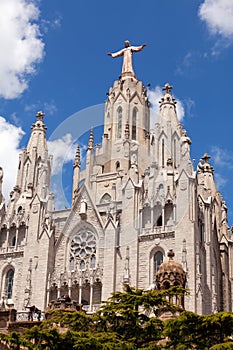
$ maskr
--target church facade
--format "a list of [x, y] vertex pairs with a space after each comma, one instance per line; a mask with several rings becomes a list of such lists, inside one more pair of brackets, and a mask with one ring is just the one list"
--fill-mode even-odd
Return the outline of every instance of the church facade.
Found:
[[[165, 85], [158, 119], [155, 125], [150, 125], [150, 103], [147, 96], [147, 89], [134, 73], [131, 65], [110, 88], [105, 105], [102, 145], [95, 145], [93, 131], [91, 130], [86, 152], [86, 167], [82, 171], [80, 167], [80, 149], [78, 145], [74, 162], [73, 175], [73, 195], [71, 208], [58, 211], [54, 211], [54, 199], [50, 189], [52, 158], [48, 153], [46, 138], [46, 129], [43, 113], [38, 112], [28, 144], [19, 157], [17, 181], [11, 193], [9, 202], [6, 208], [1, 190], [4, 178], [1, 168], [0, 187], [0, 297], [9, 306], [13, 306], [20, 311], [33, 304], [43, 311], [50, 301], [67, 294], [91, 312], [95, 310], [102, 300], [106, 300], [112, 292], [122, 290], [124, 282], [142, 289], [156, 288], [156, 273], [162, 263], [167, 260], [167, 252], [172, 249], [175, 254], [175, 260], [181, 264], [186, 274], [186, 286], [191, 293], [185, 300], [185, 309], [205, 315], [222, 310], [232, 311], [232, 242], [227, 219], [227, 208], [215, 184], [212, 167], [208, 155], [204, 153], [195, 171], [190, 156], [191, 141], [177, 118], [175, 101], [169, 84]], [[133, 58], [129, 54], [130, 43], [127, 47], [128, 60]]]

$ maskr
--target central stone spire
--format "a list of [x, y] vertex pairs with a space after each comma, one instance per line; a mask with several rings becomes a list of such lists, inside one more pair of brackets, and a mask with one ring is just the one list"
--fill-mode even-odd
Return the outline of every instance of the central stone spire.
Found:
[[132, 55], [134, 52], [138, 52], [142, 50], [146, 45], [147, 44], [143, 44], [139, 46], [131, 46], [129, 41], [127, 39], [124, 44], [125, 44], [125, 48], [121, 49], [121, 50], [114, 53], [108, 53], [108, 55], [114, 58], [116, 57], [123, 56], [123, 61], [121, 78], [127, 77], [128, 76], [133, 77], [131, 76], [136, 77], [133, 69], [132, 60]]

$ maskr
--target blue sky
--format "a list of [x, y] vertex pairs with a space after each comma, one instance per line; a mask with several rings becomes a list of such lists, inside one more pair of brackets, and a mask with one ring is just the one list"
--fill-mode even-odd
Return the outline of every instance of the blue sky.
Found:
[[[72, 161], [75, 151], [74, 142], [90, 128], [101, 124], [103, 119], [102, 110], [107, 91], [121, 71], [121, 58], [113, 59], [105, 54], [123, 48], [124, 40], [128, 39], [133, 45], [148, 44], [143, 51], [134, 55], [134, 66], [137, 77], [146, 84], [151, 83], [150, 95], [156, 113], [156, 104], [154, 100], [158, 99], [162, 87], [168, 81], [173, 87], [173, 92], [179, 103], [179, 111], [184, 126], [193, 143], [191, 153], [197, 164], [200, 157], [207, 151], [212, 157], [211, 162], [215, 169], [216, 180], [229, 209], [229, 224], [233, 224], [233, 186], [232, 101], [233, 90], [231, 82], [233, 77], [233, 0], [192, 0], [160, 1], [150, 0], [146, 2], [138, 1], [80, 1], [74, 0], [64, 1], [0, 0], [0, 43], [1, 47], [0, 68], [0, 134], [1, 141], [0, 164], [5, 168], [4, 191], [6, 197], [15, 182], [18, 152], [27, 142], [36, 112], [42, 109], [46, 114], [45, 121], [48, 127], [48, 137], [50, 141], [50, 149], [54, 154], [53, 190], [58, 193], [56, 207], [70, 205], [60, 197], [57, 182], [62, 176], [62, 185], [68, 199], [70, 190], [69, 184], [72, 177]], [[85, 134], [81, 141], [85, 143]]]

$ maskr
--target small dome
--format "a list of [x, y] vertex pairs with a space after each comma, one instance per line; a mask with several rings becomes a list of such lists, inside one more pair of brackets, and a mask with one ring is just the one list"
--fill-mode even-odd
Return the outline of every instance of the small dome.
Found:
[[160, 289], [167, 289], [172, 286], [176, 286], [185, 287], [186, 279], [186, 274], [181, 264], [173, 260], [174, 254], [173, 250], [169, 250], [168, 254], [169, 260], [162, 263], [159, 268], [156, 274], [156, 284], [159, 290]]

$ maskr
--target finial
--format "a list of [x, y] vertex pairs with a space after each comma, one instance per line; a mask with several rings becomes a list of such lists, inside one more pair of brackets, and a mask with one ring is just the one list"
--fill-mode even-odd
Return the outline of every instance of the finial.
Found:
[[169, 257], [169, 260], [173, 260], [174, 255], [175, 255], [173, 250], [171, 248], [168, 252], [167, 256]]
[[88, 144], [88, 149], [93, 149], [94, 147], [94, 141], [93, 130], [91, 127], [90, 132], [90, 134]]
[[168, 83], [166, 83], [162, 90], [165, 91], [167, 92], [165, 93], [171, 94], [171, 91], [173, 87]]
[[43, 120], [43, 118], [45, 115], [42, 111], [38, 111], [36, 115], [37, 119], [39, 120]]
[[201, 159], [205, 161], [203, 162], [209, 163], [209, 159], [211, 158], [206, 152]]

